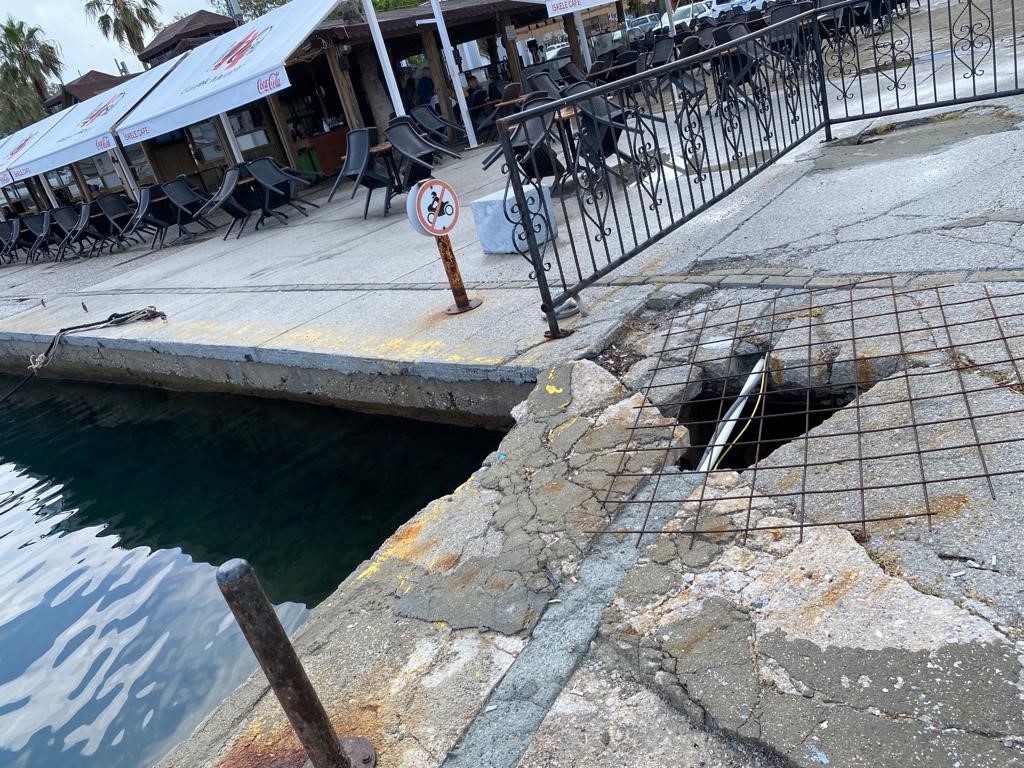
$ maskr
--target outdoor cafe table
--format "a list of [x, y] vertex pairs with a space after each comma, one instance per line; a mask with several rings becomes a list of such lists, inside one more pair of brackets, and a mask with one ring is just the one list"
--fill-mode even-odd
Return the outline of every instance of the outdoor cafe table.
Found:
[[368, 152], [371, 156], [381, 156], [387, 172], [393, 183], [392, 192], [389, 198], [389, 202], [396, 196], [405, 192], [401, 185], [399, 170], [394, 160], [393, 151], [393, 144], [389, 141], [385, 140], [369, 148]]

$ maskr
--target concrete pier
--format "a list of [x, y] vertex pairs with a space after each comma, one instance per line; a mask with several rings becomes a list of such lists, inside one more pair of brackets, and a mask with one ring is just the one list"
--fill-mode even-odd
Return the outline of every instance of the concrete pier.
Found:
[[[151, 303], [168, 314], [166, 325], [142, 325], [70, 338], [51, 373], [298, 398], [432, 418], [515, 425], [475, 475], [403, 526], [317, 610], [295, 639], [298, 651], [334, 723], [374, 742], [382, 766], [873, 766], [931, 765], [955, 768], [1023, 765], [1021, 575], [1017, 561], [1002, 558], [1023, 543], [1009, 503], [966, 497], [934, 532], [898, 523], [864, 544], [843, 527], [825, 527], [807, 536], [700, 536], [693, 547], [673, 536], [627, 537], [648, 491], [644, 476], [670, 465], [690, 439], [685, 429], [646, 404], [642, 390], [671, 318], [749, 298], [775, 297], [805, 287], [826, 290], [892, 274], [897, 287], [949, 284], [1022, 288], [1024, 234], [1024, 99], [1008, 99], [902, 127], [894, 120], [843, 126], [834, 145], [806, 145], [590, 290], [570, 338], [545, 343], [537, 296], [522, 258], [482, 256], [468, 226], [454, 237], [467, 289], [485, 303], [467, 316], [443, 317], [450, 295], [431, 242], [414, 235], [400, 218], [362, 220], [357, 200], [223, 246], [216, 238], [151, 255], [131, 253], [77, 263], [3, 269], [0, 358], [13, 371], [59, 327]], [[257, 673], [163, 761], [162, 768], [300, 766], [305, 759], [264, 679]], [[772, 491], [735, 474], [698, 491], [695, 478], [678, 473], [679, 493], [702, 492], [726, 519], [737, 495], [763, 498], [760, 515], [784, 518], [792, 513]], [[467, 198], [493, 191], [472, 156], [444, 173]], [[627, 435], [638, 419], [670, 451], [627, 450]], [[681, 508], [656, 507], [664, 526], [686, 521]], [[999, 498], [1020, 498], [1020, 477], [1007, 475]], [[969, 574], [951, 555], [991, 566]], [[636, 471], [609, 488], [620, 465]], [[912, 627], [896, 627], [892, 616], [912, 617]], [[608, 509], [605, 499], [638, 502]]]

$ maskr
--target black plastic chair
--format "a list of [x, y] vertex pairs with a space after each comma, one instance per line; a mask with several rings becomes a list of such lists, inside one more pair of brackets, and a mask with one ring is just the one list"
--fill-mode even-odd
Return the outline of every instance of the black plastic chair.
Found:
[[328, 203], [332, 202], [335, 194], [343, 181], [347, 179], [355, 181], [358, 177], [366, 158], [370, 140], [369, 128], [350, 130], [346, 137], [346, 151], [343, 164], [338, 173], [327, 198]]
[[197, 212], [198, 216], [206, 217], [219, 210], [229, 215], [232, 220], [222, 239], [226, 241], [236, 225], [240, 224], [235, 238], [239, 239], [247, 223], [254, 214], [262, 211], [262, 198], [251, 184], [238, 184], [245, 169], [244, 164], [227, 168], [218, 189]]
[[587, 80], [600, 83], [604, 81], [609, 65], [607, 61], [599, 59], [599, 60], [593, 62], [588, 72], [587, 76]]
[[674, 55], [675, 51], [675, 41], [673, 37], [664, 37], [659, 39], [655, 42], [653, 50], [649, 58], [648, 63], [649, 68], [656, 68], [670, 61]]
[[57, 245], [60, 241], [53, 231], [52, 219], [50, 211], [43, 212], [24, 217], [22, 223], [27, 236], [25, 240], [31, 237], [32, 241], [27, 250], [27, 262], [37, 261], [41, 252], [49, 255], [51, 246]]
[[264, 190], [264, 199], [262, 212], [255, 228], [259, 228], [267, 218], [272, 216], [282, 223], [287, 223], [287, 215], [282, 213], [278, 209], [286, 205], [294, 209], [304, 216], [308, 216], [304, 208], [307, 204], [319, 209], [318, 205], [300, 197], [298, 193], [302, 186], [310, 183], [278, 166], [271, 158], [263, 157], [244, 164], [249, 173]]
[[502, 106], [498, 106], [487, 116], [483, 119], [478, 127], [478, 138], [488, 137], [496, 132], [496, 124], [497, 120], [510, 115], [516, 111], [516, 107], [511, 103], [523, 95], [523, 87], [521, 83], [515, 82], [505, 86], [501, 98]]
[[626, 181], [626, 177], [617, 169], [607, 163], [608, 158], [617, 157], [631, 164], [632, 158], [619, 149], [619, 140], [623, 133], [638, 130], [628, 120], [631, 111], [620, 108], [603, 95], [596, 95], [581, 99], [577, 103], [580, 113], [579, 123], [580, 127], [579, 151], [592, 167], [604, 166], [608, 171]]
[[447, 131], [451, 131], [466, 139], [466, 133], [463, 127], [445, 120], [436, 114], [430, 106], [421, 104], [410, 108], [410, 114], [416, 124], [426, 132], [431, 139], [444, 143], [448, 140]]
[[563, 79], [570, 84], [588, 81], [587, 74], [580, 70], [578, 66], [571, 59], [559, 67], [559, 73]]
[[332, 197], [342, 179], [348, 178], [354, 181], [351, 198], [354, 198], [360, 187], [365, 187], [367, 191], [363, 219], [367, 219], [369, 206], [373, 192], [377, 189], [385, 189], [385, 203], [384, 216], [388, 214], [394, 190], [395, 181], [390, 171], [369, 154], [371, 143], [376, 137], [376, 129], [365, 128], [350, 131], [347, 137], [347, 151], [345, 163], [331, 193]]
[[[553, 177], [557, 180], [564, 176], [565, 169], [551, 145], [553, 138], [552, 131], [555, 115], [553, 111], [547, 111], [518, 123], [509, 139], [517, 162], [524, 176], [539, 183], [545, 178]], [[483, 167], [487, 169], [504, 156], [500, 146], [483, 160]], [[536, 94], [537, 98], [532, 101], [531, 108], [552, 103], [556, 100], [542, 94]], [[576, 84], [570, 90], [588, 86]]]
[[186, 226], [190, 223], [197, 223], [208, 231], [213, 231], [217, 227], [200, 213], [209, 201], [209, 197], [198, 193], [192, 188], [185, 176], [181, 175], [176, 179], [161, 185], [164, 194], [168, 199], [175, 210], [179, 239], [195, 236]]
[[[789, 24], [784, 24], [781, 28], [772, 30], [767, 34], [766, 45], [773, 50], [785, 56], [798, 60], [802, 58], [809, 42], [806, 35], [796, 22]], [[806, 10], [800, 3], [772, 7], [769, 12], [769, 24], [773, 26], [785, 22], [798, 16]]]
[[4, 261], [12, 263], [18, 260], [17, 251], [19, 247], [18, 243], [21, 230], [20, 220], [16, 218], [5, 221], [0, 221], [0, 261]]
[[[721, 54], [712, 63], [720, 113], [722, 109], [722, 102], [729, 101], [733, 102], [748, 101], [742, 87], [752, 81], [758, 65], [756, 52], [749, 44], [742, 44], [734, 50]], [[711, 28], [715, 45], [726, 45], [747, 34], [746, 25], [738, 24], [721, 25]]]
[[57, 246], [56, 260], [60, 261], [64, 259], [67, 249], [72, 246], [77, 246], [77, 252], [80, 257], [84, 255], [84, 242], [91, 239], [90, 255], [94, 252], [99, 238], [90, 228], [91, 207], [87, 202], [76, 208], [72, 206], [64, 206], [54, 209], [51, 213], [54, 222], [64, 234]]
[[862, 28], [865, 34], [870, 34], [876, 26], [880, 29], [885, 29], [886, 25], [891, 19], [892, 9], [888, 0], [865, 0], [865, 2], [850, 6], [853, 23]]
[[551, 76], [549, 72], [545, 71], [541, 71], [530, 75], [528, 79], [529, 84], [533, 92], [545, 94], [553, 98], [560, 98], [561, 94], [561, 89]]
[[399, 168], [399, 190], [408, 191], [412, 185], [432, 176], [434, 155], [444, 154], [456, 159], [461, 159], [461, 155], [443, 146], [435, 144], [420, 136], [409, 122], [397, 120], [392, 122], [385, 131], [385, 137], [392, 145], [395, 151], [404, 159]]
[[[163, 247], [167, 230], [172, 224], [174, 214], [169, 205], [165, 206], [157, 206], [153, 201], [162, 195], [161, 185], [148, 185], [140, 188], [139, 202], [130, 218], [122, 227], [111, 234], [110, 238], [121, 244], [128, 240], [141, 240], [144, 235], [153, 234], [151, 250]], [[96, 201], [101, 204], [101, 210], [107, 211], [103, 208], [103, 197]], [[112, 196], [121, 200], [122, 205], [127, 205], [121, 196]]]
[[132, 208], [122, 194], [109, 193], [99, 196], [94, 202], [110, 224], [111, 233], [110, 238], [120, 241], [124, 237], [131, 237], [133, 233], [128, 233], [127, 230], [135, 228], [130, 226], [137, 215], [141, 218], [144, 213], [139, 213], [139, 207]]
[[[706, 85], [702, 77], [698, 78], [695, 73], [704, 71], [699, 63], [674, 69], [667, 76], [670, 83], [689, 98], [698, 98], [704, 96], [707, 90]], [[678, 59], [683, 60], [701, 53], [702, 47], [698, 37], [691, 35], [683, 40], [677, 48]], [[682, 118], [681, 111], [677, 116], [677, 120]]]

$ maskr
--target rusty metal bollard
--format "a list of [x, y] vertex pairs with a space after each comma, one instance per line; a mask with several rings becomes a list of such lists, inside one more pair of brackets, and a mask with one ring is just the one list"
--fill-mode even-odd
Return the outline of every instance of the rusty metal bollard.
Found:
[[359, 737], [338, 737], [251, 565], [245, 559], [233, 559], [221, 565], [217, 572], [217, 583], [237, 622], [266, 676], [308, 757], [306, 768], [375, 768], [376, 750], [367, 740]]

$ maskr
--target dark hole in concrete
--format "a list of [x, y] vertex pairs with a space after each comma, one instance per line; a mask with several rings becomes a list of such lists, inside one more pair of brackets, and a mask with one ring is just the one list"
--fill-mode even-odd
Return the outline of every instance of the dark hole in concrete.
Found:
[[[742, 471], [820, 424], [854, 399], [852, 391], [805, 390], [785, 391], [767, 391], [760, 403], [755, 389], [740, 414], [727, 444], [732, 444], [720, 459], [717, 468]], [[706, 389], [696, 398], [683, 405], [679, 421], [689, 429], [691, 445], [680, 461], [681, 469], [692, 470], [697, 467], [720, 422], [737, 399], [735, 382], [730, 382], [724, 395], [722, 389]]]

